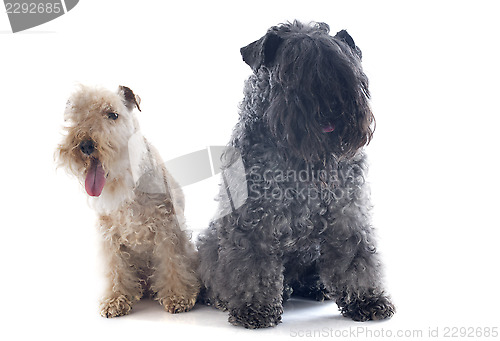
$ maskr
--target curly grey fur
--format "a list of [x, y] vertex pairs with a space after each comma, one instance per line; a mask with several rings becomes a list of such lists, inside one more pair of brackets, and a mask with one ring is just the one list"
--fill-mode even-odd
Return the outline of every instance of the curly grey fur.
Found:
[[[202, 297], [206, 303], [230, 312], [229, 322], [249, 328], [271, 327], [280, 323], [283, 303], [292, 293], [319, 299], [335, 299], [343, 315], [358, 321], [382, 319], [393, 315], [394, 307], [385, 293], [381, 281], [381, 268], [376, 249], [370, 221], [369, 189], [365, 180], [367, 164], [363, 146], [371, 140], [373, 116], [369, 107], [368, 81], [361, 67], [361, 51], [345, 30], [330, 37], [328, 25], [321, 23], [306, 25], [296, 22], [272, 27], [264, 37], [242, 49], [243, 58], [255, 72], [246, 83], [239, 119], [223, 161], [223, 176], [229, 180], [236, 177], [230, 166], [240, 154], [245, 166], [247, 183], [239, 184], [249, 193], [245, 204], [224, 217], [212, 221], [209, 228], [199, 237], [198, 246], [201, 260], [200, 273], [204, 287]], [[228, 211], [227, 202], [220, 200], [220, 211]], [[224, 184], [221, 189], [221, 197], [230, 190]]]

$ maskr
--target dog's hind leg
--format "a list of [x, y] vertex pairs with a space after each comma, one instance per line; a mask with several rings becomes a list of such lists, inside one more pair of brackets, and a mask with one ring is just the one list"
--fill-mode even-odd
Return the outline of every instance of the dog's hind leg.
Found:
[[292, 295], [312, 299], [318, 301], [330, 300], [329, 292], [324, 288], [323, 284], [320, 279], [319, 270], [319, 265], [315, 262], [301, 271], [299, 275], [295, 279], [290, 282], [290, 286], [292, 289]]
[[227, 303], [221, 300], [218, 290], [219, 286], [217, 285], [216, 278], [217, 267], [218, 265], [219, 242], [215, 228], [211, 225], [204, 233], [200, 235], [197, 243], [200, 261], [199, 272], [202, 284], [199, 300], [203, 303], [207, 305], [213, 306], [223, 311], [227, 311]]

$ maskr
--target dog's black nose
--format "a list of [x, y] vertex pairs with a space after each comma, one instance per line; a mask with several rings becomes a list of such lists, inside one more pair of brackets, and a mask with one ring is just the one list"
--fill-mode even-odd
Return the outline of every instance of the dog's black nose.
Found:
[[80, 143], [80, 149], [83, 153], [87, 155], [91, 155], [94, 151], [95, 150], [94, 143], [92, 140], [85, 140]]

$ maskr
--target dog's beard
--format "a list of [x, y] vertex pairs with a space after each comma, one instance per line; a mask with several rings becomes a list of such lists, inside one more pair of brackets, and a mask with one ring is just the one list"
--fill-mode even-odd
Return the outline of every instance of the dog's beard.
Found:
[[326, 117], [319, 114], [310, 114], [295, 110], [289, 107], [280, 108], [275, 102], [266, 113], [267, 123], [278, 146], [286, 153], [302, 159], [307, 162], [325, 162], [332, 158], [339, 160], [353, 157], [359, 149], [363, 147], [371, 139], [371, 115], [366, 116], [362, 113], [349, 113], [333, 114]]
[[[283, 96], [278, 95], [271, 101], [269, 106], [265, 113], [266, 122], [277, 144], [283, 151], [286, 154], [300, 158], [307, 162], [323, 162], [333, 157], [341, 158], [345, 153], [346, 144], [342, 141], [341, 136], [345, 129], [345, 125], [342, 121], [340, 115], [330, 108], [323, 110], [312, 110], [306, 101], [301, 101], [298, 96], [296, 101], [292, 103]], [[322, 113], [328, 111], [327, 115]]]

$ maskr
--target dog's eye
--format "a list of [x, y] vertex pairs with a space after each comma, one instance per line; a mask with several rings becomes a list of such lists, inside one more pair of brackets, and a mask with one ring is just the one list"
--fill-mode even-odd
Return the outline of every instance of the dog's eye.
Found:
[[107, 115], [108, 118], [112, 120], [116, 120], [117, 119], [119, 115], [117, 113], [113, 112], [109, 112]]

